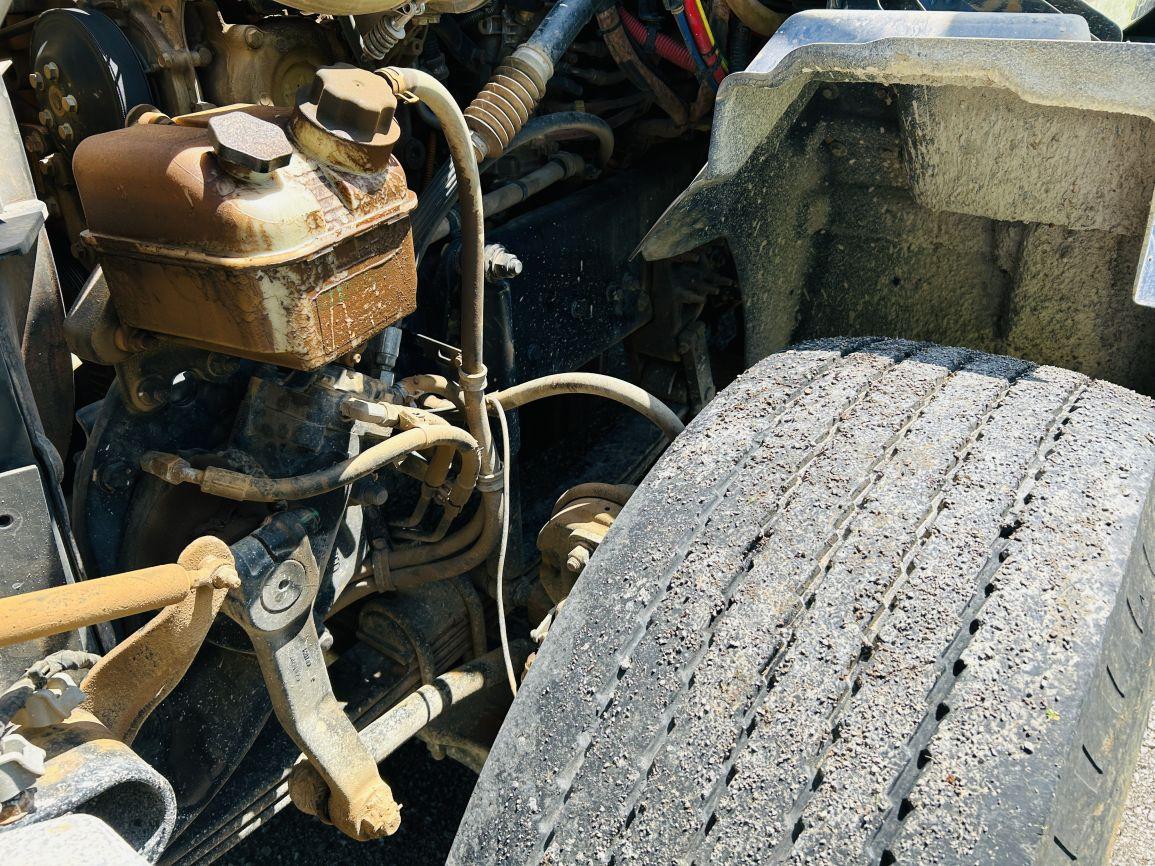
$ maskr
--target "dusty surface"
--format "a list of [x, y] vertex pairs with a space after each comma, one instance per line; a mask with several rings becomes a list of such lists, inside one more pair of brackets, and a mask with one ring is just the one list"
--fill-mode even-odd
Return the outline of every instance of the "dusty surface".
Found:
[[309, 864], [318, 862], [321, 851], [325, 862], [354, 866], [362, 864], [404, 863], [408, 866], [439, 866], [444, 863], [477, 776], [453, 760], [433, 761], [422, 743], [414, 742], [404, 747], [381, 767], [403, 809], [400, 830], [391, 838], [360, 844], [290, 806], [218, 861], [222, 866], [265, 866], [269, 864]]
[[1111, 858], [1112, 864], [1126, 864], [1130, 866], [1144, 866], [1155, 863], [1155, 713], [1150, 713], [1137, 767]]

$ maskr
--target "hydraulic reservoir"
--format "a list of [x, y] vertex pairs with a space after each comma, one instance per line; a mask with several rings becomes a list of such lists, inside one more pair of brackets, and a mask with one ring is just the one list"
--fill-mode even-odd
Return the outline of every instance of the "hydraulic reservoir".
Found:
[[302, 89], [295, 110], [241, 104], [171, 119], [154, 112], [127, 128], [87, 138], [76, 150], [73, 167], [88, 226], [81, 238], [94, 249], [121, 324], [170, 340], [298, 369], [314, 369], [350, 351], [416, 308], [416, 275], [409, 216], [417, 201], [392, 150], [397, 139], [396, 100], [388, 83], [367, 71], [344, 66], [320, 69], [311, 86]]

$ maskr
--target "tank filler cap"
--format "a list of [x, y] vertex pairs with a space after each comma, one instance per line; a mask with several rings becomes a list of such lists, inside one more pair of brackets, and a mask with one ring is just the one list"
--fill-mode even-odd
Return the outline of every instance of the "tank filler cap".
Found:
[[400, 133], [395, 117], [397, 102], [390, 86], [384, 79], [368, 71], [344, 63], [318, 69], [311, 84], [300, 91], [290, 127], [299, 145], [314, 158], [339, 168], [360, 173], [378, 172], [385, 169]]
[[229, 167], [235, 166], [241, 169], [260, 174], [268, 174], [289, 164], [293, 151], [290, 143], [281, 126], [240, 111], [212, 116], [207, 123], [212, 139], [215, 153]]

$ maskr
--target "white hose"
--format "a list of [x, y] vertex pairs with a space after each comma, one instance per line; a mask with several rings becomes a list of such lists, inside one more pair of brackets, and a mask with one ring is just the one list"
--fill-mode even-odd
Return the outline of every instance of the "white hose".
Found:
[[502, 512], [502, 525], [498, 553], [496, 583], [497, 609], [500, 640], [511, 692], [516, 696], [517, 690], [517, 680], [513, 665], [507, 629], [504, 600], [504, 572], [509, 536], [510, 445], [509, 430], [505, 412], [501, 405], [495, 401], [491, 401], [501, 429], [503, 454], [502, 467], [503, 482], [502, 493], [506, 500]]

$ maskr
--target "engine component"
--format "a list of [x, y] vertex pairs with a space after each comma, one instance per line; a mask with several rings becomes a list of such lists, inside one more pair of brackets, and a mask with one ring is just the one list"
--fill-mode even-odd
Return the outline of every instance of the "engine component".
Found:
[[[410, 0], [293, 0], [289, 5], [306, 13], [337, 16], [354, 16], [369, 15], [394, 11]], [[427, 0], [425, 6], [429, 12], [440, 14], [464, 14], [478, 9], [486, 4], [487, 0]]]
[[[82, 237], [97, 252], [117, 314], [124, 324], [193, 345], [299, 369], [313, 369], [353, 349], [415, 308], [416, 278], [408, 216], [416, 201], [391, 150], [397, 136], [394, 96], [384, 80], [350, 66], [321, 69], [293, 113], [273, 108], [248, 107], [181, 117], [169, 124], [142, 124], [87, 140], [78, 151], [73, 165], [89, 225]], [[125, 176], [142, 181], [127, 187]]]
[[196, 7], [205, 31], [205, 42], [217, 60], [200, 72], [207, 99], [217, 105], [256, 104], [294, 108], [298, 91], [311, 83], [317, 70], [343, 59], [344, 53], [332, 29], [307, 19], [294, 17], [268, 17], [255, 24], [228, 24], [223, 22], [216, 6], [199, 2]]
[[[483, 199], [484, 211], [487, 217], [499, 214], [517, 205], [551, 185], [581, 174], [585, 169], [585, 162], [580, 156], [564, 152], [558, 152], [552, 156], [546, 164], [522, 178], [504, 185], [486, 194]], [[450, 232], [449, 219], [441, 222], [432, 234], [431, 243], [445, 238]]]
[[365, 54], [376, 60], [383, 60], [395, 46], [405, 38], [406, 28], [413, 19], [424, 12], [425, 4], [416, 0], [408, 0], [394, 10], [381, 15], [364, 34], [361, 44]]
[[186, 25], [189, 17], [187, 0], [95, 0], [95, 4], [106, 10], [122, 29], [143, 63], [159, 105], [170, 114], [182, 114], [203, 109], [205, 105], [197, 70], [207, 68], [213, 61], [212, 51], [204, 44], [191, 44]]
[[129, 40], [113, 21], [101, 12], [81, 9], [52, 9], [41, 14], [33, 31], [31, 46], [32, 68], [29, 79], [40, 110], [40, 121], [64, 151], [71, 153], [86, 136], [122, 128], [130, 110], [139, 104], [152, 102], [152, 97], [145, 71]]
[[[326, 469], [298, 476], [279, 478], [266, 478], [215, 467], [199, 470], [175, 455], [148, 451], [141, 459], [141, 466], [146, 472], [173, 484], [196, 483], [203, 492], [229, 499], [268, 502], [304, 500], [336, 490], [383, 469], [393, 461], [414, 451], [437, 446], [461, 451], [462, 467], [447, 503], [456, 506], [458, 514], [477, 482], [479, 463], [476, 440], [462, 429], [445, 424], [424, 423], [413, 416], [418, 410], [399, 410], [386, 404], [379, 404], [388, 417], [383, 420], [401, 431], [361, 453]], [[377, 406], [366, 401], [357, 401], [369, 406]]]
[[564, 601], [592, 555], [601, 543], [634, 489], [628, 485], [583, 484], [566, 491], [555, 504], [551, 518], [538, 534], [537, 545], [541, 553], [540, 579], [542, 586], [555, 606]]

